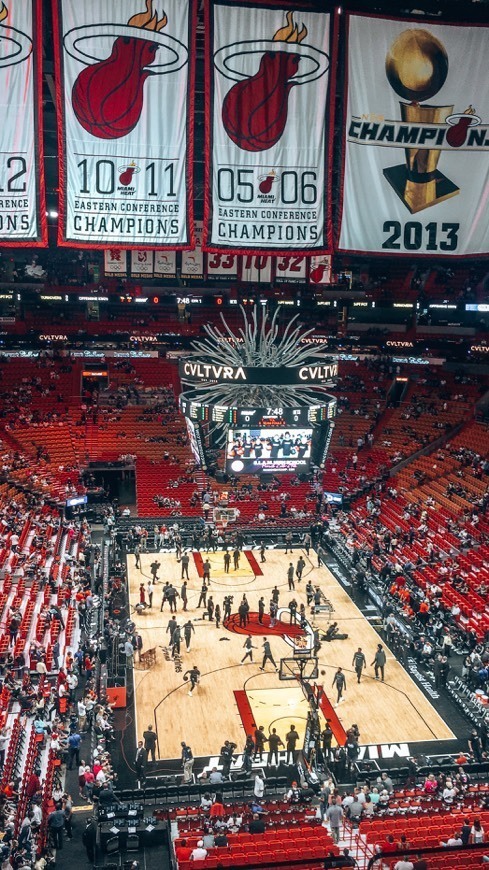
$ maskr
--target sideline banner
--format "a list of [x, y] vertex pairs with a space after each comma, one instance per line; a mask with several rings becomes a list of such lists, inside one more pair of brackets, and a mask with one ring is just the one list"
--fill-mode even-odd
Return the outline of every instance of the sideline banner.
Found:
[[47, 229], [45, 197], [42, 114], [42, 5], [40, 0], [6, 0], [0, 7], [0, 85], [2, 116], [0, 135], [0, 247], [39, 247], [47, 245]]
[[203, 226], [201, 221], [195, 221], [195, 247], [191, 250], [185, 251], [182, 255], [182, 259], [180, 277], [184, 279], [203, 280], [205, 275], [204, 264], [204, 256], [202, 248], [202, 242]]
[[489, 36], [489, 27], [348, 15], [346, 123], [344, 132], [343, 191], [340, 231], [338, 247], [340, 251], [437, 256], [487, 255], [489, 251], [489, 80], [485, 58]]
[[131, 252], [131, 276], [134, 278], [153, 278], [153, 271], [154, 255], [152, 250], [137, 250], [133, 249]]
[[205, 250], [233, 250], [253, 254], [265, 251], [287, 255], [291, 249], [313, 252], [330, 250], [330, 154], [333, 129], [329, 102], [331, 69], [336, 65], [330, 57], [331, 16], [327, 13], [310, 11], [302, 4], [292, 6], [287, 0], [273, 7], [206, 0], [206, 117]]
[[104, 271], [106, 276], [111, 277], [117, 276], [122, 277], [127, 277], [127, 256], [126, 251], [118, 248], [112, 248], [104, 251]]
[[59, 245], [94, 248], [112, 245], [128, 248], [189, 248], [193, 240], [192, 211], [193, 127], [195, 0], [121, 0], [53, 0], [57, 97], [59, 118], [60, 190]]

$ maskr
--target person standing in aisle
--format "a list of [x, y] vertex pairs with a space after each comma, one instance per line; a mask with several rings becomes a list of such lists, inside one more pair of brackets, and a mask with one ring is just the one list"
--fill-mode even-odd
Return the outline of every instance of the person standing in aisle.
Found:
[[386, 655], [384, 650], [382, 644], [378, 644], [374, 659], [371, 664], [371, 666], [374, 666], [375, 675], [375, 679], [379, 680], [379, 669], [381, 674], [381, 681], [384, 682], [384, 672], [386, 661]]
[[359, 647], [353, 656], [352, 665], [354, 668], [357, 678], [357, 682], [360, 683], [361, 681], [361, 676], [364, 669], [367, 665], [366, 659], [363, 653], [362, 648]]
[[295, 590], [294, 573], [294, 567], [292, 562], [290, 562], [289, 565], [287, 572], [288, 587], [290, 591]]
[[267, 638], [265, 636], [264, 640], [262, 647], [263, 646], [264, 655], [263, 656], [262, 667], [261, 665], [260, 670], [264, 671], [266, 662], [270, 661], [274, 667], [277, 672], [278, 669], [272, 654], [270, 644]]
[[249, 656], [251, 662], [253, 662], [253, 649], [257, 649], [257, 647], [254, 647], [252, 643], [252, 636], [249, 634], [243, 645], [243, 647], [246, 651], [244, 656], [241, 662], [242, 665]]
[[332, 687], [335, 687], [337, 692], [337, 705], [340, 703], [344, 692], [346, 692], [346, 679], [341, 667], [339, 667], [336, 672], [333, 680]]
[[146, 778], [146, 772], [148, 757], [147, 751], [144, 749], [143, 741], [139, 741], [137, 750], [135, 758], [135, 766], [137, 778], [143, 785]]

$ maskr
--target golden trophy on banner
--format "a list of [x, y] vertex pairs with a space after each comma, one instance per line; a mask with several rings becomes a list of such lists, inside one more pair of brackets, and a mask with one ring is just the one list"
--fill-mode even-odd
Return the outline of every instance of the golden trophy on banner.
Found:
[[[386, 74], [393, 91], [410, 103], [400, 102], [402, 121], [410, 125], [442, 124], [453, 114], [453, 106], [420, 105], [420, 101], [430, 99], [442, 88], [448, 73], [448, 57], [444, 46], [434, 35], [423, 29], [406, 29], [394, 40], [386, 56]], [[458, 194], [459, 188], [437, 169], [441, 150], [415, 147], [405, 148], [406, 163], [383, 169], [384, 176], [411, 213], [416, 213]]]

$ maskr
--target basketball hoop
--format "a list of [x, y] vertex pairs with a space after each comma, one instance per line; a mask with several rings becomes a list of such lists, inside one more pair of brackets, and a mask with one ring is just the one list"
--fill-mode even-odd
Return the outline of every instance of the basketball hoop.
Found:
[[223, 531], [226, 531], [228, 523], [228, 517], [226, 516], [222, 516], [221, 518], [221, 522]]

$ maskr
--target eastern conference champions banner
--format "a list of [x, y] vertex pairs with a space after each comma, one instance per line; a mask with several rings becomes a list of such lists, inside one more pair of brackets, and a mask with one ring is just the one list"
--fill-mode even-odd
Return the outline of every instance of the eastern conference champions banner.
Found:
[[322, 12], [303, 11], [299, 5], [270, 8], [208, 1], [206, 31], [209, 35], [207, 50], [207, 139], [211, 152], [207, 157], [205, 240], [207, 250], [232, 249], [249, 253], [268, 251], [287, 254], [291, 249], [313, 251], [329, 249], [329, 173], [327, 169], [330, 50], [330, 15]]
[[2, 119], [0, 133], [0, 246], [41, 246], [47, 244], [47, 228], [45, 210], [44, 181], [41, 83], [42, 32], [41, 3], [36, 0], [7, 0], [0, 5], [0, 84]]
[[58, 107], [62, 121], [59, 148], [61, 160], [59, 243], [79, 247], [107, 246], [188, 248], [192, 240], [192, 172], [193, 66], [190, 33], [194, 31], [192, 0], [60, 0], [55, 0]]
[[461, 255], [487, 254], [489, 247], [489, 80], [486, 58], [489, 28], [401, 21], [352, 15], [348, 22], [348, 70], [343, 201], [339, 250], [392, 254]]

